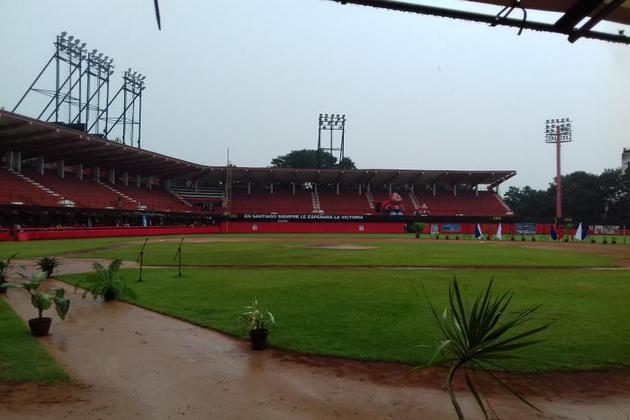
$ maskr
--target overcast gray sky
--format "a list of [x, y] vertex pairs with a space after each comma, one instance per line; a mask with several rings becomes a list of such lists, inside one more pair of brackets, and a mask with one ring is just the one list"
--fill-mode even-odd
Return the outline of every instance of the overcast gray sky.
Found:
[[[351, 6], [320, 0], [160, 0], [163, 30], [157, 31], [152, 0], [87, 1], [83, 0], [1, 0], [0, 5], [0, 105], [10, 110], [52, 53], [54, 36], [65, 30], [117, 60], [114, 86], [118, 86], [124, 68], [131, 67], [148, 76], [143, 103], [143, 144], [148, 149], [203, 164], [224, 165], [227, 146], [231, 148], [232, 161], [239, 166], [267, 166], [272, 158], [291, 150], [317, 147], [317, 116], [321, 111], [347, 114], [346, 153], [362, 168], [469, 169], [515, 169], [519, 174], [507, 185], [546, 187], [555, 174], [554, 146], [543, 143], [545, 118], [569, 116], [574, 120], [574, 142], [564, 148], [563, 173], [581, 170], [595, 172], [620, 165], [621, 148], [630, 146], [628, 102], [630, 95], [630, 47], [583, 39], [571, 45], [564, 36], [526, 31], [518, 38], [514, 29]], [[29, 116], [39, 110], [34, 105], [18, 109]]]

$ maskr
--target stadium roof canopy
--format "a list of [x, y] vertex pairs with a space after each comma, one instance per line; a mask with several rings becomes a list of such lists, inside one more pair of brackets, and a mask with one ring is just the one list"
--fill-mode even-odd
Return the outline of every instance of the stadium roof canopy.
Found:
[[[85, 167], [100, 166], [105, 169], [110, 168], [131, 173], [162, 178], [189, 179], [216, 184], [225, 182], [227, 175], [227, 167], [200, 165], [117, 142], [55, 124], [40, 121], [10, 112], [0, 111], [0, 152], [4, 153], [8, 151], [20, 152], [22, 160], [41, 157], [50, 162], [61, 160], [67, 165], [83, 163]], [[360, 169], [354, 170], [322, 169], [262, 168], [231, 167], [231, 177], [233, 182], [251, 182], [262, 184], [275, 182], [290, 183], [314, 182], [324, 184], [342, 183], [347, 184], [414, 184], [418, 185], [439, 184], [477, 184], [495, 186], [515, 175], [515, 171], [410, 170], [386, 169]]]
[[127, 171], [131, 173], [164, 177], [185, 173], [195, 176], [205, 170], [205, 166], [185, 161], [127, 145], [101, 137], [54, 124], [45, 122], [10, 112], [0, 111], [0, 152], [4, 153], [11, 150], [17, 152], [21, 152], [23, 161], [30, 158], [44, 157], [47, 161], [63, 160], [68, 165], [82, 163], [87, 166], [101, 166], [105, 168], [115, 168], [120, 171]]
[[[574, 42], [580, 38], [589, 38], [619, 43], [630, 44], [630, 38], [621, 31], [617, 34], [593, 31], [594, 27], [601, 22], [606, 21], [630, 26], [630, 1], [622, 0], [469, 0], [459, 2], [468, 9], [474, 9], [485, 10], [485, 3], [498, 6], [495, 14], [451, 8], [438, 7], [428, 4], [428, 2], [387, 0], [329, 0], [343, 4], [352, 4], [412, 13], [444, 17], [485, 23], [494, 26], [506, 26], [518, 28], [520, 35], [520, 30], [525, 29], [563, 34], [567, 35], [570, 42]], [[535, 10], [560, 13], [560, 17], [553, 23], [532, 20], [528, 20], [527, 11]]]
[[[231, 167], [231, 177], [233, 182], [251, 182], [259, 184], [282, 183], [294, 183], [312, 182], [320, 184], [372, 184], [377, 185], [394, 184], [401, 185], [462, 184], [475, 185], [479, 184], [493, 187], [516, 175], [516, 171], [479, 171], [457, 170], [420, 170], [398, 169], [357, 169], [353, 170], [331, 169], [264, 168], [263, 168]], [[200, 180], [212, 183], [221, 182], [226, 179], [226, 167], [208, 167]]]

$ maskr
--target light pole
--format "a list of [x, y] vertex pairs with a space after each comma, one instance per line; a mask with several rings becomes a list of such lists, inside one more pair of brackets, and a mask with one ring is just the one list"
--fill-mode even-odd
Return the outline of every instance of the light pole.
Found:
[[[344, 156], [345, 128], [346, 118], [345, 114], [319, 114], [318, 139], [318, 160], [321, 160], [321, 151], [327, 149], [332, 156], [334, 151], [339, 151], [339, 164], [343, 160]], [[330, 131], [330, 146], [327, 148], [322, 146], [322, 131]], [[341, 139], [339, 147], [334, 147], [333, 142], [333, 131], [341, 131]], [[321, 167], [321, 161], [317, 163]]]
[[563, 216], [562, 207], [561, 165], [561, 143], [572, 142], [572, 123], [569, 118], [563, 118], [561, 119], [550, 119], [546, 120], [545, 139], [546, 143], [556, 143], [556, 224], [561, 222]]

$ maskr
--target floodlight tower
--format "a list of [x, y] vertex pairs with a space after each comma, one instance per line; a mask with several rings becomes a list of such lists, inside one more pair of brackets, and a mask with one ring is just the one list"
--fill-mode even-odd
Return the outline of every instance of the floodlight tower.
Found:
[[[345, 130], [346, 116], [345, 114], [319, 114], [318, 139], [318, 146], [317, 150], [318, 154], [318, 166], [321, 166], [321, 161], [320, 154], [322, 150], [328, 150], [331, 155], [334, 155], [334, 152], [339, 151], [339, 162], [341, 162], [344, 157]], [[330, 131], [330, 144], [328, 148], [322, 146], [322, 131]], [[339, 147], [334, 147], [334, 131], [340, 131], [341, 135], [340, 143]]]
[[[112, 104], [122, 91], [124, 97], [123, 104], [123, 110], [113, 124], [105, 132], [105, 138], [120, 123], [122, 123], [122, 142], [126, 145], [127, 135], [127, 125], [130, 129], [129, 145], [134, 145], [134, 127], [138, 125], [137, 138], [137, 147], [141, 149], [141, 139], [142, 93], [145, 88], [145, 76], [129, 68], [123, 75], [123, 84], [109, 103], [108, 107]], [[136, 111], [136, 102], [138, 102], [138, 111]], [[136, 115], [138, 118], [136, 121]]]
[[[95, 133], [100, 134], [100, 119], [102, 101], [101, 96], [102, 91], [105, 98], [105, 104], [109, 104], [110, 77], [114, 72], [113, 58], [107, 56], [103, 57], [103, 53], [93, 49], [87, 55], [86, 61], [87, 65], [85, 70], [86, 78], [86, 91], [84, 104], [73, 121], [74, 124], [84, 111], [85, 126], [90, 133], [95, 126]], [[96, 117], [91, 125], [90, 124], [91, 111], [95, 111]], [[105, 130], [107, 130], [108, 111], [106, 107], [105, 112]], [[93, 80], [97, 83], [95, 89], [91, 85]]]
[[561, 171], [561, 143], [572, 142], [572, 123], [569, 118], [564, 118], [560, 119], [550, 119], [546, 120], [546, 124], [545, 137], [546, 143], [556, 143], [556, 223], [560, 223], [563, 216], [562, 207]]
[[[73, 121], [72, 109], [76, 106], [81, 110], [82, 85], [84, 73], [82, 66], [86, 58], [86, 43], [71, 35], [64, 31], [56, 37], [55, 45], [55, 52], [12, 110], [15, 113], [30, 92], [42, 94], [51, 98], [36, 119], [42, 119], [53, 103], [55, 107], [45, 120], [49, 121], [54, 117], [54, 122], [60, 122], [60, 111], [63, 104], [68, 103], [68, 115], [67, 124]], [[54, 61], [55, 71], [55, 89], [36, 88], [35, 85]], [[68, 69], [64, 72], [62, 68], [63, 63], [67, 63]], [[74, 92], [78, 87], [78, 96], [73, 96]], [[80, 116], [74, 119], [81, 121]]]

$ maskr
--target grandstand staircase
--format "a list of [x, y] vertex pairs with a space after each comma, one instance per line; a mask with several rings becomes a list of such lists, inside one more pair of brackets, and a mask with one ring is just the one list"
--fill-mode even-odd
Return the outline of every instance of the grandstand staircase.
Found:
[[371, 191], [367, 190], [369, 191], [366, 191], [366, 197], [371, 211], [375, 211], [374, 202], [373, 197]]
[[111, 185], [110, 185], [99, 180], [95, 180], [98, 184], [108, 189], [113, 192], [119, 196], [121, 196], [125, 199], [137, 205], [140, 210], [146, 209], [146, 206], [141, 204], [140, 202], [133, 198], [121, 192]]
[[193, 207], [193, 205], [181, 196], [169, 189], [165, 190], [167, 191], [182, 203], [187, 206], [192, 207]]
[[312, 212], [318, 214], [322, 213], [322, 212], [319, 195], [316, 190], [312, 190], [311, 193], [312, 208], [313, 208]]
[[167, 191], [172, 194], [181, 202], [185, 205], [192, 207], [192, 203], [185, 198], [196, 199], [221, 200], [223, 207], [227, 207], [225, 190], [220, 188], [199, 188], [196, 190], [190, 187], [175, 186], [167, 189]]
[[409, 198], [414, 208], [414, 210], [418, 210], [421, 206], [415, 194], [410, 191], [408, 191]]
[[505, 210], [507, 215], [513, 215], [513, 211], [511, 209], [504, 201], [497, 192], [495, 195], [497, 199]]
[[45, 193], [57, 199], [59, 204], [65, 206], [74, 208], [75, 204], [72, 200], [68, 200], [53, 190], [43, 185], [20, 172], [17, 172], [10, 168], [6, 168], [8, 172], [18, 177], [44, 192]]

